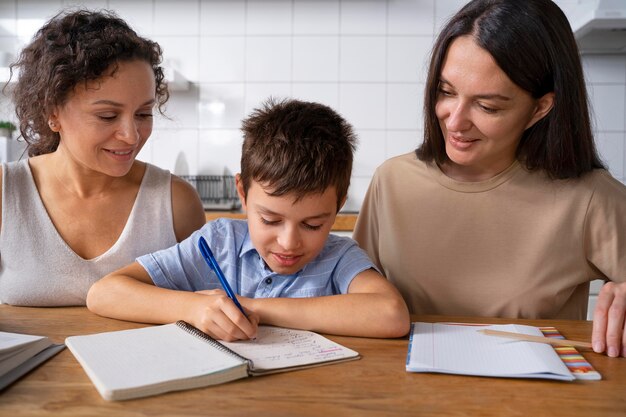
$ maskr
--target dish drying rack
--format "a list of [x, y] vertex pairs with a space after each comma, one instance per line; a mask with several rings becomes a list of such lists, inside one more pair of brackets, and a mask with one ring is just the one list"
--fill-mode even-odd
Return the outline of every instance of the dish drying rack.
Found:
[[180, 175], [180, 177], [190, 183], [197, 190], [203, 204], [204, 210], [223, 210], [228, 211], [239, 210], [241, 206], [237, 193], [235, 183], [235, 177], [226, 175]]

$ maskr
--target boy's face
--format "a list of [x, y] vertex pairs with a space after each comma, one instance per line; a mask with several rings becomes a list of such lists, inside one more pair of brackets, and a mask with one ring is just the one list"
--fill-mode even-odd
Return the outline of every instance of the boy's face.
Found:
[[324, 193], [310, 194], [294, 203], [295, 197], [291, 194], [280, 196], [270, 196], [258, 182], [252, 181], [246, 197], [243, 192], [243, 185], [237, 175], [237, 188], [243, 207], [247, 214], [250, 237], [254, 246], [264, 260], [267, 266], [274, 272], [285, 275], [295, 274], [319, 254], [325, 243], [335, 219], [337, 207], [337, 198], [335, 187], [329, 187]]

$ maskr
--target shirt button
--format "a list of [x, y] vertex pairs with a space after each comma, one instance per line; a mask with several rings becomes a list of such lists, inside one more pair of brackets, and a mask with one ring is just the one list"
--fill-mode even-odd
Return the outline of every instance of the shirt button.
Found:
[[267, 278], [265, 281], [265, 283], [269, 285], [272, 284], [272, 278]]

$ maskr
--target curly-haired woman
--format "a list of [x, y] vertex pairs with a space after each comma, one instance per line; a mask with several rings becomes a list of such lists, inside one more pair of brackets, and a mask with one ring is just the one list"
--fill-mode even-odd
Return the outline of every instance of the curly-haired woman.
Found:
[[0, 180], [2, 185], [0, 229], [0, 301], [9, 304], [39, 306], [84, 305], [87, 292], [92, 283], [106, 274], [131, 262], [138, 256], [175, 244], [203, 225], [205, 221], [201, 203], [196, 192], [190, 185], [166, 171], [135, 159], [151, 133], [154, 109], [160, 111], [169, 96], [160, 65], [161, 50], [158, 44], [139, 36], [121, 19], [111, 12], [64, 11], [47, 22], [22, 51], [12, 70], [17, 79], [13, 94], [21, 134], [28, 144], [28, 159], [3, 165]]

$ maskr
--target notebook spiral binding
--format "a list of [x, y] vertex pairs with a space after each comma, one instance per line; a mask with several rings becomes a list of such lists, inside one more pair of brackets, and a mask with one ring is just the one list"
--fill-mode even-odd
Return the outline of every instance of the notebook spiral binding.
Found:
[[249, 369], [253, 368], [253, 362], [249, 359], [242, 356], [222, 344], [207, 334], [198, 329], [192, 325], [182, 320], [176, 321], [176, 325], [184, 330], [189, 333], [205, 341], [214, 347], [239, 359], [248, 363], [248, 367]]

